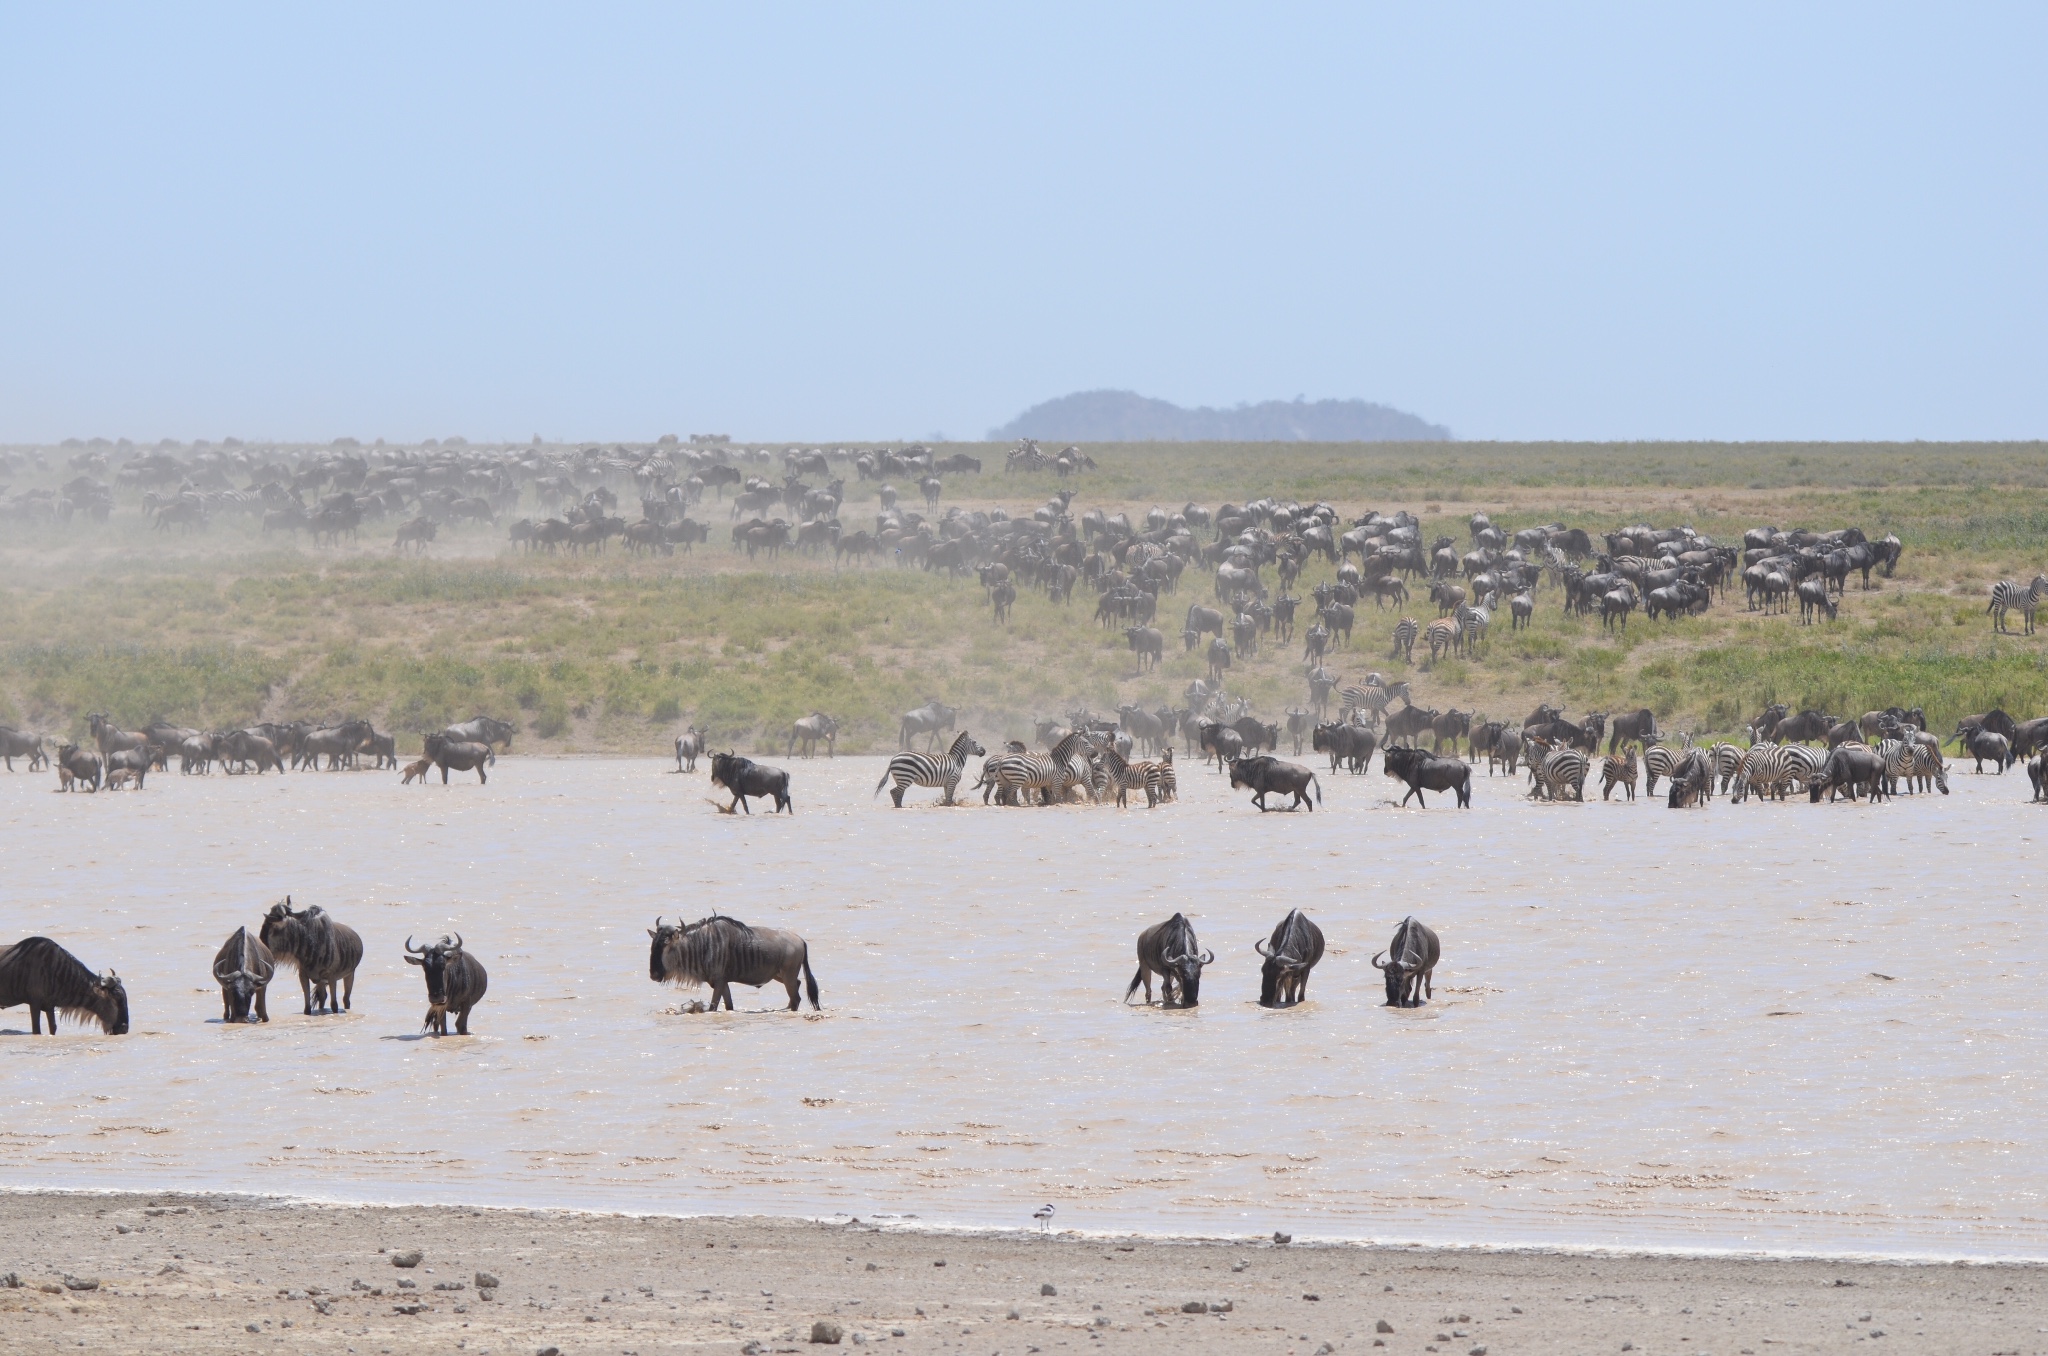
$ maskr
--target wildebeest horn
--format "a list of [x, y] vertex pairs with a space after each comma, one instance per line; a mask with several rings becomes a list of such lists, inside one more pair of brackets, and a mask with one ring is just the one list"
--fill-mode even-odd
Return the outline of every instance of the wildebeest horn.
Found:
[[1271, 957], [1273, 953], [1269, 950], [1265, 939], [1262, 938], [1255, 941], [1255, 951], [1263, 957]]
[[458, 951], [463, 950], [463, 940], [459, 931], [455, 934], [454, 949]]
[[1388, 968], [1378, 959], [1385, 952], [1376, 952], [1373, 956], [1371, 962], [1374, 968], [1383, 969]]
[[405, 944], [405, 949], [408, 954], [418, 954], [423, 952], [425, 948], [419, 948], [415, 946], [410, 935], [409, 935]]
[[1215, 959], [1213, 951], [1205, 951], [1201, 958], [1201, 963], [1205, 965], [1214, 963]]

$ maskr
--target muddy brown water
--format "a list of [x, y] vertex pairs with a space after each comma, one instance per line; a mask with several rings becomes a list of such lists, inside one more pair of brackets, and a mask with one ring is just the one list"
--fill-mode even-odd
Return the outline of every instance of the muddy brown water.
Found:
[[[1048, 1202], [1062, 1227], [1427, 1241], [2048, 1257], [2048, 1006], [2035, 839], [2047, 826], [2020, 776], [1954, 776], [1955, 793], [1874, 806], [1533, 806], [1508, 782], [1478, 777], [1475, 809], [1391, 809], [1382, 777], [1324, 776], [1320, 813], [1258, 815], [1210, 773], [1183, 768], [1184, 802], [1158, 811], [937, 809], [923, 790], [903, 812], [870, 797], [881, 759], [797, 760], [795, 818], [719, 816], [703, 776], [668, 776], [656, 761], [503, 759], [488, 786], [400, 787], [389, 773], [152, 779], [145, 793], [56, 796], [46, 775], [0, 775], [0, 940], [43, 932], [128, 983], [135, 1034], [30, 1038], [23, 1007], [0, 1016], [0, 1187], [235, 1189], [331, 1199], [832, 1215], [1023, 1227]], [[273, 986], [268, 1027], [223, 1027], [209, 962], [222, 939], [287, 891], [361, 930], [369, 949], [349, 1015], [307, 1018], [289, 970]], [[646, 930], [656, 917], [719, 911], [804, 933], [824, 992], [823, 1015], [780, 1013], [781, 989], [740, 990], [737, 1014], [682, 1013], [692, 996], [648, 981]], [[1181, 909], [1217, 955], [1194, 1011], [1124, 1007], [1135, 933]], [[424, 984], [401, 960], [404, 940], [459, 929], [492, 977], [469, 1039], [423, 1039]], [[1294, 904], [1321, 923], [1331, 947], [1300, 1009], [1260, 1010], [1255, 942]], [[1443, 935], [1433, 1004], [1388, 1011], [1370, 956], [1410, 912]]]

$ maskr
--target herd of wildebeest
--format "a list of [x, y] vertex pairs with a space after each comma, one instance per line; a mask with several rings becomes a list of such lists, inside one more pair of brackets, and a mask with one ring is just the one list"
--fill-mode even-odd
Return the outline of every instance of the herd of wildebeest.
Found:
[[[237, 927], [213, 957], [211, 972], [220, 989], [223, 1024], [268, 1023], [267, 990], [281, 961], [294, 967], [302, 990], [304, 1016], [335, 1015], [352, 1009], [356, 975], [366, 954], [362, 936], [317, 906], [295, 908], [289, 895], [271, 906], [255, 929]], [[806, 996], [815, 1012], [822, 1005], [806, 939], [789, 930], [751, 925], [717, 913], [695, 923], [656, 921], [650, 936], [649, 978], [656, 983], [709, 987], [710, 1011], [733, 1010], [732, 985], [783, 985], [792, 1012]], [[105, 1035], [127, 1035], [131, 1022], [127, 989], [116, 972], [96, 973], [53, 940], [39, 935], [0, 947], [0, 1009], [27, 1005], [32, 1035], [57, 1034], [59, 1015], [98, 1024]], [[422, 971], [428, 1004], [422, 1028], [433, 1036], [468, 1035], [471, 1014], [488, 990], [487, 970], [456, 932], [424, 947], [407, 937], [402, 959]], [[1142, 984], [1147, 1005], [1157, 976], [1164, 1007], [1197, 1007], [1203, 969], [1215, 961], [1183, 914], [1177, 914], [1141, 932], [1136, 943], [1138, 967], [1123, 997], [1126, 1004]], [[1253, 948], [1263, 961], [1258, 1003], [1267, 1008], [1291, 1007], [1305, 1000], [1309, 974], [1324, 954], [1324, 933], [1297, 908]], [[1416, 1007], [1433, 995], [1432, 975], [1441, 953], [1436, 933], [1411, 917], [1401, 921], [1388, 948], [1371, 959], [1384, 976], [1387, 1006]]]

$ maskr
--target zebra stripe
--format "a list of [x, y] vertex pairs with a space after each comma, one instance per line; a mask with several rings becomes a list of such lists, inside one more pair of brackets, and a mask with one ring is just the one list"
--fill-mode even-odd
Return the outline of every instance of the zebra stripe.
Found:
[[1567, 799], [1563, 792], [1570, 790], [1570, 800], [1583, 801], [1583, 785], [1589, 769], [1589, 761], [1584, 753], [1571, 747], [1553, 750], [1544, 760], [1538, 772], [1539, 792], [1542, 797], [1553, 801]]
[[1458, 622], [1445, 618], [1440, 618], [1429, 622], [1425, 633], [1430, 649], [1433, 664], [1445, 650], [1454, 650], [1461, 632]]
[[1417, 620], [1411, 617], [1402, 617], [1393, 629], [1393, 642], [1390, 657], [1399, 657], [1407, 659], [1412, 663], [1412, 652], [1420, 629]]
[[1491, 612], [1487, 606], [1461, 606], [1456, 614], [1459, 625], [1459, 643], [1468, 655], [1475, 655], [1479, 642], [1484, 639], [1490, 626]]
[[1607, 756], [1602, 759], [1602, 797], [1604, 802], [1615, 785], [1625, 786], [1629, 801], [1635, 800], [1638, 769], [1634, 745], [1629, 745], [1624, 757]]
[[1707, 752], [1713, 772], [1719, 779], [1721, 791], [1726, 794], [1732, 781], [1743, 765], [1744, 751], [1729, 743], [1722, 742], [1712, 745]]
[[1994, 632], [2007, 632], [2006, 613], [2016, 607], [2022, 612], [2024, 620], [2024, 634], [2033, 634], [2035, 629], [2035, 614], [2041, 599], [2048, 596], [2048, 575], [2037, 575], [2024, 589], [2014, 581], [2002, 581], [1993, 585], [1987, 610], [1994, 615]]
[[1826, 755], [1803, 744], [1761, 744], [1752, 747], [1737, 775], [1732, 793], [1733, 798], [1738, 804], [1751, 790], [1780, 800], [1793, 790], [1804, 791], [1808, 783], [1825, 765]]
[[986, 751], [963, 730], [956, 737], [946, 754], [941, 756], [911, 752], [901, 753], [892, 758], [875, 791], [876, 795], [893, 780], [892, 799], [897, 808], [902, 808], [904, 791], [911, 786], [943, 788], [942, 804], [952, 805], [969, 756], [982, 756]]
[[1644, 761], [1647, 785], [1646, 793], [1655, 796], [1657, 779], [1672, 777], [1683, 755], [1661, 744], [1652, 743], [1645, 746]]

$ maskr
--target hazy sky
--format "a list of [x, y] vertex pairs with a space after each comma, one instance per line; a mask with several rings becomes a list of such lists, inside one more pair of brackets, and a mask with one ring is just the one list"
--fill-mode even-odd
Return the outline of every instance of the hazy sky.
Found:
[[0, 7], [0, 437], [642, 437], [707, 430], [755, 438], [977, 436], [1036, 401], [1082, 388], [1126, 387], [1186, 404], [1353, 395], [1408, 408], [1467, 437], [2004, 438], [2048, 436], [2047, 6], [1840, 6], [1387, 7], [965, 5], [339, 6]]

